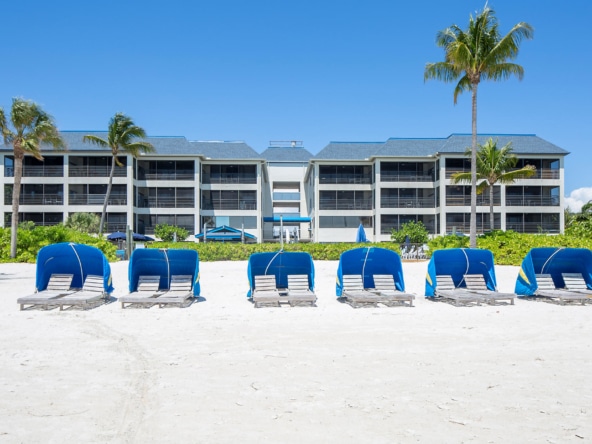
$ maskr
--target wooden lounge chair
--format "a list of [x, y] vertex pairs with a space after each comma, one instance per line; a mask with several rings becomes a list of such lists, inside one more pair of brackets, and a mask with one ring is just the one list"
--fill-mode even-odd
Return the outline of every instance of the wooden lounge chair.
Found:
[[50, 303], [54, 299], [75, 292], [71, 288], [71, 283], [73, 279], [73, 274], [52, 274], [48, 282], [46, 289], [27, 296], [20, 297], [17, 302], [20, 306], [20, 310], [24, 310], [26, 305], [28, 309], [37, 306], [45, 309], [56, 306]]
[[59, 306], [61, 312], [65, 307], [70, 308], [80, 308], [84, 309], [93, 308], [106, 302], [108, 295], [104, 290], [104, 280], [103, 276], [93, 275], [88, 275], [85, 280], [81, 290], [65, 296], [54, 299], [51, 303], [53, 305]]
[[266, 305], [280, 306], [280, 294], [277, 288], [275, 275], [259, 275], [254, 277], [255, 286], [252, 290], [251, 296], [255, 309]]
[[156, 303], [155, 298], [161, 294], [159, 291], [160, 277], [159, 275], [141, 275], [138, 280], [137, 290], [119, 298], [122, 308], [133, 306], [150, 307]]
[[471, 292], [465, 288], [459, 288], [455, 286], [451, 275], [436, 275], [436, 286], [435, 293], [437, 297], [454, 300], [457, 307], [461, 304], [467, 305], [474, 303], [478, 305], [485, 300], [483, 297], [476, 293]]
[[568, 291], [573, 291], [579, 293], [585, 294], [590, 298], [592, 298], [592, 290], [589, 289], [585, 280], [581, 273], [561, 273], [564, 281], [565, 287]]
[[413, 306], [413, 301], [415, 297], [413, 294], [402, 292], [396, 289], [395, 283], [393, 275], [373, 275], [374, 283], [375, 284], [374, 289], [369, 290], [379, 295], [379, 302], [386, 305], [406, 305]]
[[468, 290], [482, 296], [487, 303], [494, 303], [505, 300], [509, 301], [511, 305], [513, 305], [516, 297], [516, 293], [501, 293], [497, 291], [488, 290], [484, 276], [480, 274], [471, 274], [469, 275], [464, 275], [464, 279]]
[[189, 305], [193, 297], [192, 290], [192, 283], [193, 275], [171, 275], [171, 281], [169, 290], [156, 297], [154, 301], [158, 304], [159, 308], [166, 306], [175, 305], [181, 307]]
[[563, 289], [559, 289], [555, 287], [555, 284], [550, 274], [537, 274], [536, 277], [538, 287], [537, 288], [535, 295], [548, 298], [559, 300], [560, 304], [565, 305], [566, 302], [578, 302], [585, 304], [588, 299], [587, 295]]
[[302, 305], [306, 305], [315, 306], [317, 298], [315, 293], [311, 291], [309, 286], [308, 275], [288, 275], [288, 289], [287, 298], [288, 302], [291, 306]]
[[343, 287], [342, 296], [348, 304], [355, 308], [366, 306], [377, 306], [377, 304], [380, 300], [380, 296], [364, 288], [362, 275], [343, 275]]

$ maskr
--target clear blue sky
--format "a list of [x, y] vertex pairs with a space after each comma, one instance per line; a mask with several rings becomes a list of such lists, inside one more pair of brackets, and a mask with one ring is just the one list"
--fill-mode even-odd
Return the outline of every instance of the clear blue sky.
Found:
[[[139, 1], [113, 0], [95, 1], [10, 1], [3, 5], [3, 67], [0, 77], [0, 106], [9, 109], [12, 97], [23, 97], [41, 104], [56, 120], [61, 130], [106, 130], [110, 117], [120, 110], [130, 116], [152, 136], [177, 135], [193, 140], [243, 140], [260, 153], [271, 140], [300, 140], [314, 154], [331, 141], [383, 141], [390, 137], [440, 137], [471, 131], [470, 93], [466, 94], [453, 106], [453, 84], [423, 80], [425, 63], [443, 60], [443, 50], [435, 45], [436, 32], [453, 24], [466, 28], [470, 14], [484, 7], [484, 1], [465, 0], [406, 2], [387, 0], [298, 0]], [[590, 80], [592, 53], [589, 38], [590, 1], [576, 0], [568, 2], [492, 0], [488, 3], [496, 11], [503, 34], [519, 21], [526, 21], [535, 28], [535, 39], [523, 42], [517, 62], [525, 68], [525, 79], [482, 83], [479, 90], [478, 129], [481, 133], [533, 133], [571, 152], [566, 161], [566, 195], [579, 188], [583, 200], [592, 199], [590, 128], [592, 121], [592, 98]]]

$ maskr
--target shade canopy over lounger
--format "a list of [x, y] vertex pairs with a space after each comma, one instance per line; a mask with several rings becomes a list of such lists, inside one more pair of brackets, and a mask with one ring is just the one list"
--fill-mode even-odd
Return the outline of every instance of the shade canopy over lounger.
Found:
[[425, 297], [435, 297], [437, 281], [436, 276], [441, 275], [447, 275], [451, 276], [455, 287], [465, 288], [464, 275], [469, 275], [478, 274], [483, 275], [488, 289], [494, 291], [497, 287], [494, 265], [494, 258], [491, 251], [483, 249], [476, 249], [455, 248], [434, 251], [428, 264], [425, 288]]
[[522, 262], [516, 282], [515, 291], [518, 295], [527, 296], [532, 296], [537, 293], [538, 285], [536, 275], [551, 275], [556, 288], [564, 288], [565, 284], [562, 274], [567, 273], [580, 273], [586, 282], [588, 288], [592, 289], [592, 251], [587, 249], [579, 248], [558, 248], [549, 247], [545, 248], [535, 248], [531, 249]]
[[349, 250], [341, 254], [338, 266], [336, 288], [336, 295], [342, 298], [343, 288], [343, 275], [362, 275], [363, 283], [364, 288], [374, 288], [375, 286], [373, 275], [392, 275], [395, 282], [396, 289], [400, 291], [405, 291], [405, 287], [401, 260], [399, 255], [394, 251], [382, 248], [374, 247], [364, 247]]
[[250, 287], [246, 297], [251, 297], [251, 289], [254, 288], [255, 280], [255, 276], [271, 275], [275, 275], [277, 288], [288, 288], [288, 275], [307, 275], [310, 283], [310, 290], [314, 291], [314, 265], [311, 254], [304, 252], [288, 252], [282, 250], [275, 252], [254, 253], [249, 257], [247, 270]]
[[110, 294], [114, 289], [112, 283], [111, 269], [108, 261], [102, 251], [95, 247], [83, 244], [69, 243], [57, 243], [41, 248], [37, 256], [36, 281], [36, 290], [39, 291], [45, 290], [52, 274], [73, 274], [71, 288], [82, 288], [85, 281], [88, 275], [97, 275], [102, 277], [105, 293]]
[[177, 249], [135, 249], [131, 256], [128, 270], [129, 288], [130, 293], [137, 291], [138, 282], [141, 276], [160, 276], [160, 281], [159, 288], [166, 291], [170, 288], [172, 276], [177, 275], [190, 275], [192, 278], [192, 292], [194, 296], [200, 296], [200, 287], [199, 260], [197, 251], [193, 250]]

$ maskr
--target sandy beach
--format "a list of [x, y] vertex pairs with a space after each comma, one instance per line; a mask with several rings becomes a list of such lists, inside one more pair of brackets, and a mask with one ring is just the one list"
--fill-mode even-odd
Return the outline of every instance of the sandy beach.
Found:
[[[518, 300], [515, 305], [460, 307], [426, 300], [423, 295], [427, 262], [404, 262], [405, 289], [417, 295], [414, 307], [353, 308], [335, 300], [336, 261], [315, 261], [317, 307], [254, 308], [245, 296], [248, 289], [247, 262], [200, 263], [202, 300], [186, 308], [122, 309], [117, 302], [86, 311], [19, 311], [16, 299], [34, 291], [35, 264], [0, 264], [0, 363], [0, 443], [302, 443], [396, 443], [400, 442], [453, 443], [559, 443], [592, 441], [592, 305], [573, 306]], [[128, 261], [111, 264], [116, 298], [127, 293]], [[500, 291], [513, 291], [518, 267], [495, 266]]]

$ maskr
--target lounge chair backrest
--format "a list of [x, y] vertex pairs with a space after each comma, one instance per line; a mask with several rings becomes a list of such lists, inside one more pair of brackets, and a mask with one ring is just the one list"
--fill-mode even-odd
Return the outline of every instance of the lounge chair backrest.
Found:
[[453, 280], [451, 275], [437, 275], [436, 278], [436, 286], [437, 290], [443, 291], [444, 290], [454, 290], [456, 287]]
[[190, 291], [192, 287], [192, 275], [174, 275], [171, 277], [170, 290], [173, 291]]
[[562, 273], [563, 278], [565, 286], [568, 290], [589, 290], [587, 286], [586, 282], [581, 273]]
[[103, 277], [96, 275], [88, 275], [85, 280], [83, 286], [82, 290], [86, 292], [91, 292], [102, 293], [104, 292]]
[[538, 290], [556, 290], [556, 288], [553, 280], [551, 275], [549, 274], [537, 274], [536, 277], [537, 284]]
[[343, 290], [349, 291], [364, 290], [363, 279], [361, 275], [343, 275]]
[[51, 291], [65, 291], [70, 289], [73, 278], [73, 274], [52, 274], [48, 282], [46, 290]]
[[259, 275], [255, 277], [255, 291], [276, 291], [277, 289], [276, 280], [275, 275]]
[[138, 292], [155, 292], [159, 290], [160, 280], [160, 275], [141, 275], [139, 277], [137, 289]]
[[486, 291], [488, 290], [486, 282], [484, 276], [480, 274], [467, 274], [469, 275], [464, 275], [464, 279], [466, 284], [467, 289], [472, 290], [481, 290]]
[[308, 275], [288, 275], [288, 289], [292, 291], [305, 291], [309, 289]]
[[373, 275], [374, 281], [374, 288], [377, 290], [396, 290], [394, 278], [392, 275]]

